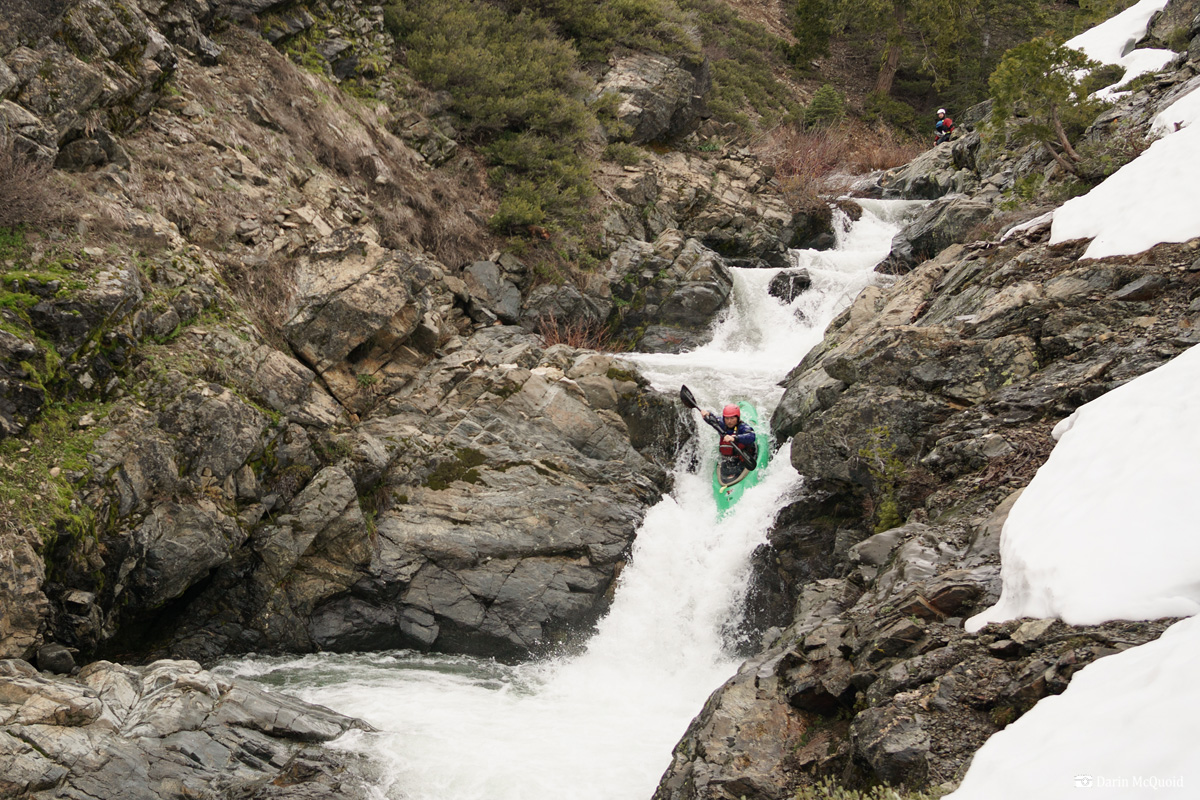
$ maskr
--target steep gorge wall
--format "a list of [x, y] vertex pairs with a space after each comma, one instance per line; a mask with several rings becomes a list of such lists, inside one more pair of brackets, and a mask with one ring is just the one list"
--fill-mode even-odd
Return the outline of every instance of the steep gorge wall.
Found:
[[[777, 263], [806, 220], [790, 212], [769, 172], [745, 152], [649, 154], [642, 165], [609, 173], [600, 268], [556, 284], [498, 246], [483, 224], [491, 200], [478, 157], [457, 140], [444, 101], [398, 79], [379, 7], [358, 4], [89, 2], [28, 5], [0, 39], [0, 124], [6, 144], [28, 161], [56, 166], [43, 187], [73, 218], [65, 228], [30, 226], [15, 234], [5, 256], [0, 351], [0, 423], [5, 437], [3, 536], [9, 567], [1, 581], [0, 653], [28, 659], [49, 644], [64, 645], [81, 658], [183, 656], [207, 661], [232, 652], [409, 646], [521, 658], [587, 629], [600, 613], [645, 508], [661, 495], [678, 440], [687, 433], [674, 402], [651, 391], [627, 361], [545, 341], [532, 330], [555, 320], [610, 326], [649, 349], [675, 349], [698, 341], [730, 295], [729, 263]], [[657, 118], [662, 92], [693, 93], [659, 63], [639, 80], [635, 60], [619, 60], [594, 89], [627, 98], [623, 113], [651, 139], [677, 135], [699, 121], [694, 113]], [[303, 70], [275, 49], [307, 34], [327, 45]], [[362, 100], [338, 88], [364, 76], [378, 81], [380, 97]]]
[[[785, 381], [786, 392], [771, 422], [776, 437], [792, 440], [792, 464], [806, 479], [803, 498], [782, 510], [767, 545], [755, 554], [757, 585], [751, 599], [763, 645], [708, 702], [679, 744], [655, 798], [786, 798], [826, 777], [855, 789], [885, 783], [910, 789], [953, 788], [982, 742], [1048, 696], [1064, 691], [1073, 673], [1094, 660], [1156, 638], [1173, 620], [1072, 627], [1051, 619], [989, 625], [975, 635], [963, 631], [963, 620], [996, 602], [1000, 593], [999, 535], [1008, 511], [1053, 447], [1052, 427], [1080, 406], [1200, 343], [1200, 240], [1158, 245], [1139, 255], [1080, 260], [1086, 241], [1049, 245], [1049, 221], [1034, 222], [1009, 236], [973, 237], [1035, 218], [1046, 208], [1003, 209], [1001, 203], [1024, 175], [1055, 174], [1049, 156], [1034, 150], [1010, 153], [981, 138], [967, 117], [965, 136], [858, 187], [866, 195], [933, 199], [926, 211], [894, 239], [892, 256], [879, 269], [899, 276], [862, 292]], [[1085, 136], [1100, 143], [1120, 136], [1144, 136], [1155, 113], [1198, 84], [1200, 19], [1192, 9], [1191, 47], [1163, 74], [1101, 117]]]

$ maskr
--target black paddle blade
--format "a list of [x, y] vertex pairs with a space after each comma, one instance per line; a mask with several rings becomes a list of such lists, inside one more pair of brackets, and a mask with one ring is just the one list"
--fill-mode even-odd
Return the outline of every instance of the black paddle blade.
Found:
[[688, 407], [692, 409], [697, 409], [699, 408], [698, 404], [693, 395], [686, 385], [682, 385], [680, 391], [680, 397], [683, 403]]

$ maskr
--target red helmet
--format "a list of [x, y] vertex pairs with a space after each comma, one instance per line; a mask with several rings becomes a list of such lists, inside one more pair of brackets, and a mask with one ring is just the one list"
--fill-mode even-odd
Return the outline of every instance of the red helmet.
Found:
[[735, 404], [729, 404], [724, 407], [723, 412], [723, 417], [733, 417], [740, 418], [740, 407]]

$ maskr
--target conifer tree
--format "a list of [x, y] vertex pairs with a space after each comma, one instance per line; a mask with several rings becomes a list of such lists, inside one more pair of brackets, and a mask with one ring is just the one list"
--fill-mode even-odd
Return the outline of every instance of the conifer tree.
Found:
[[830, 0], [799, 0], [795, 7], [793, 32], [796, 41], [793, 47], [793, 60], [798, 62], [808, 60], [821, 55], [827, 55], [829, 51], [829, 42], [832, 30], [831, 21], [831, 7]]
[[832, 29], [835, 34], [856, 30], [883, 40], [879, 72], [873, 92], [885, 96], [890, 95], [896, 74], [906, 55], [914, 56], [922, 69], [932, 77], [934, 88], [940, 91], [949, 88], [958, 75], [979, 75], [976, 91], [983, 92], [982, 78], [991, 71], [991, 65], [1007, 45], [1025, 38], [1038, 14], [1037, 0], [832, 0]]
[[1074, 174], [1081, 159], [1071, 143], [1068, 131], [1081, 132], [1105, 107], [1106, 103], [1090, 98], [1081, 86], [1089, 71], [1100, 66], [1082, 53], [1046, 38], [1038, 38], [1008, 50], [988, 82], [995, 102], [992, 118], [993, 127], [1009, 127], [1013, 142], [1039, 141], [1060, 166]]

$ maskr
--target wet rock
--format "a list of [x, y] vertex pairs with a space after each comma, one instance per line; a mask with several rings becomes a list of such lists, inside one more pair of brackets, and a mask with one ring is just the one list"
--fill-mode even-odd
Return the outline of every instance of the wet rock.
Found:
[[850, 563], [864, 564], [875, 567], [883, 566], [890, 558], [896, 548], [904, 538], [906, 531], [900, 527], [875, 535], [853, 546], [850, 551]]
[[[413, 383], [343, 439], [332, 429], [319, 447], [338, 462], [308, 477], [304, 460], [272, 480], [234, 474], [237, 493], [245, 483], [262, 503], [290, 472], [300, 474], [296, 486], [285, 497], [271, 497], [275, 516], [252, 529], [248, 548], [213, 567], [210, 581], [200, 584], [173, 636], [172, 651], [207, 658], [230, 649], [289, 650], [407, 647], [515, 658], [542, 651], [587, 629], [607, 605], [609, 589], [646, 507], [660, 496], [667, 474], [648, 458], [670, 459], [680, 435], [678, 404], [651, 391], [631, 363], [562, 345], [545, 349], [541, 338], [516, 328], [483, 327], [458, 350], [423, 369]], [[373, 509], [370, 526], [363, 510]]]
[[43, 300], [29, 310], [29, 319], [34, 328], [53, 341], [60, 354], [67, 356], [74, 355], [84, 344], [117, 327], [135, 310], [144, 297], [140, 276], [135, 266], [126, 262], [110, 269], [104, 269], [88, 277], [86, 288], [65, 295]]
[[690, 726], [672, 755], [672, 761], [654, 795], [654, 800], [679, 800], [747, 796], [782, 800], [793, 795], [796, 783], [795, 764], [803, 761], [809, 743], [817, 753], [829, 743], [832, 731], [817, 729], [813, 722], [787, 705], [764, 702], [764, 696], [773, 695], [780, 680], [773, 674], [781, 655], [768, 653], [750, 660], [713, 696]]
[[1157, 274], [1150, 274], [1137, 279], [1122, 287], [1113, 294], [1113, 299], [1129, 302], [1137, 302], [1150, 300], [1162, 294], [1170, 283], [1166, 278]]
[[831, 230], [831, 212], [794, 212], [781, 197], [769, 169], [741, 151], [703, 159], [680, 151], [654, 155], [614, 187], [614, 201], [604, 225], [606, 247], [615, 252], [629, 239], [652, 243], [667, 231], [677, 230], [686, 238], [693, 238], [738, 266], [767, 266], [779, 269], [793, 267], [785, 248], [801, 246], [806, 237]]
[[451, 293], [437, 264], [420, 255], [384, 250], [373, 245], [363, 245], [362, 249], [313, 260], [305, 264], [298, 309], [284, 327], [285, 334], [300, 359], [321, 376], [334, 398], [357, 413], [369, 407], [373, 395], [393, 391], [411, 380], [418, 370], [432, 359], [438, 347], [450, 338], [452, 331], [441, 310], [451, 308]]
[[933, 200], [948, 194], [970, 192], [979, 186], [979, 178], [975, 171], [974, 155], [980, 145], [979, 133], [971, 132], [954, 142], [950, 147], [933, 147], [904, 166], [887, 172], [876, 181], [875, 190], [884, 198], [922, 199]]
[[497, 319], [507, 324], [517, 323], [520, 315], [521, 294], [519, 289], [510, 281], [504, 278], [498, 265], [489, 261], [473, 263], [462, 272], [466, 287], [478, 309], [472, 316], [477, 321], [493, 321]]
[[6, 554], [5, 567], [0, 573], [0, 606], [6, 610], [0, 617], [0, 658], [30, 658], [34, 656], [36, 647], [40, 643], [44, 620], [50, 615], [51, 605], [43, 590], [45, 579], [45, 567], [32, 542], [14, 530], [0, 530], [0, 551]]
[[869, 709], [856, 716], [851, 727], [851, 735], [856, 753], [866, 760], [881, 779], [894, 786], [910, 786], [923, 784], [928, 772], [928, 755], [931, 744], [930, 736], [922, 726], [920, 717], [912, 717], [888, 710]]
[[811, 278], [806, 270], [801, 270], [797, 272], [782, 272], [770, 281], [768, 288], [768, 294], [779, 299], [785, 304], [790, 303], [801, 294], [811, 288], [812, 284]]
[[[619, 331], [646, 332], [653, 326], [657, 330], [649, 343], [662, 353], [664, 346], [674, 351], [708, 340], [714, 316], [726, 305], [732, 291], [732, 277], [723, 258], [694, 239], [686, 239], [677, 231], [667, 231], [652, 244], [629, 239], [611, 258], [608, 280]], [[677, 346], [669, 344], [669, 330], [678, 331], [682, 340]]]
[[814, 414], [833, 405], [838, 395], [847, 388], [847, 384], [832, 377], [822, 369], [804, 373], [793, 379], [789, 378], [785, 383], [787, 390], [772, 416], [772, 429], [778, 431], [778, 435], [789, 437], [802, 430], [806, 420]]
[[566, 337], [574, 331], [585, 336], [601, 329], [611, 310], [612, 302], [607, 286], [595, 287], [596, 291], [585, 291], [572, 284], [565, 284], [560, 286], [550, 285], [541, 286], [531, 292], [525, 302], [522, 317], [530, 327], [539, 328], [547, 326], [559, 329]]
[[962, 194], [953, 194], [940, 199], [922, 211], [920, 215], [893, 238], [892, 249], [887, 259], [877, 267], [877, 271], [892, 274], [903, 274], [921, 262], [936, 255], [949, 245], [966, 240], [966, 236], [993, 213], [994, 207], [991, 202], [972, 198]]
[[60, 674], [70, 674], [76, 667], [74, 658], [70, 651], [64, 645], [51, 643], [38, 648], [37, 659], [39, 670]]
[[646, 328], [637, 343], [639, 352], [656, 353], [681, 353], [697, 349], [707, 343], [711, 338], [707, 332], [691, 331], [672, 326], [658, 325], [651, 325]]

